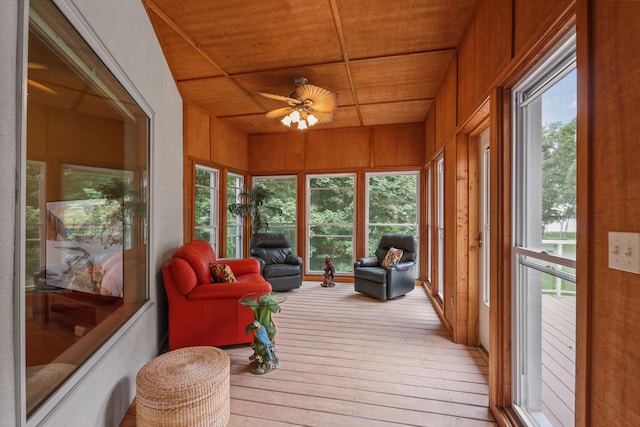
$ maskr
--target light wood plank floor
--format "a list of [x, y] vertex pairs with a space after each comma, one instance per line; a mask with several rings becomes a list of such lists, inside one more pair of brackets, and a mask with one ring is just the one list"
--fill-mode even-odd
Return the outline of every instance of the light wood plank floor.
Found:
[[229, 426], [289, 426], [296, 425], [319, 426], [481, 426], [496, 425], [488, 409], [487, 365], [477, 348], [454, 344], [433, 308], [422, 287], [418, 287], [405, 297], [383, 303], [356, 293], [352, 284], [339, 283], [333, 288], [322, 288], [319, 282], [305, 282], [301, 288], [287, 293], [287, 301], [281, 305], [282, 312], [273, 315], [279, 331], [276, 340], [276, 353], [280, 361], [280, 369], [263, 375], [252, 375], [247, 368], [252, 350], [247, 346], [225, 348], [231, 359], [231, 415]]

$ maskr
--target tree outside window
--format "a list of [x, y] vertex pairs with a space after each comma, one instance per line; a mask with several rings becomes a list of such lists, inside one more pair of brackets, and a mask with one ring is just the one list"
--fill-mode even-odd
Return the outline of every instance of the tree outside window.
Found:
[[262, 186], [270, 192], [268, 204], [279, 208], [279, 212], [270, 212], [268, 220], [269, 226], [269, 232], [286, 234], [293, 249], [297, 248], [297, 238], [296, 234], [297, 224], [297, 180], [295, 176], [280, 176], [276, 177], [254, 177], [254, 184]]
[[397, 174], [399, 173], [367, 174], [367, 249], [368, 255], [373, 256], [382, 235], [389, 233], [410, 233], [418, 238], [418, 176], [416, 172]]
[[217, 170], [198, 165], [196, 167], [195, 209], [194, 211], [195, 219], [195, 239], [205, 240], [211, 244], [217, 254], [218, 215], [218, 190], [219, 174]]
[[355, 180], [354, 175], [322, 175], [307, 177], [308, 193], [308, 247], [306, 264], [308, 273], [321, 273], [324, 269], [324, 261], [327, 257], [332, 259], [337, 273], [351, 273], [353, 269], [354, 256]]

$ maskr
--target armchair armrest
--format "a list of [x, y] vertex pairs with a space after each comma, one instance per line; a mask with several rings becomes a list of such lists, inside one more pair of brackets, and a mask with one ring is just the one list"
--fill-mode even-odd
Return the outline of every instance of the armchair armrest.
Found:
[[285, 260], [286, 264], [303, 266], [303, 261], [301, 257], [293, 254], [288, 254]]
[[378, 258], [374, 256], [370, 256], [372, 257], [367, 257], [359, 258], [354, 265], [354, 269], [356, 267], [371, 267], [378, 266]]
[[400, 271], [404, 271], [412, 269], [416, 264], [416, 263], [412, 261], [410, 262], [398, 263], [392, 266], [391, 269], [394, 269]]

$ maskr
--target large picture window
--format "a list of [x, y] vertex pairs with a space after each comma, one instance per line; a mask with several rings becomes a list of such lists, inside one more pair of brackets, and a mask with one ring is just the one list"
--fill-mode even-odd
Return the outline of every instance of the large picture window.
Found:
[[25, 183], [25, 241], [15, 247], [25, 247], [24, 313], [25, 331], [24, 365], [26, 414], [29, 418], [80, 365], [84, 363], [148, 298], [147, 255], [149, 118], [139, 97], [134, 98], [50, 1], [31, 0], [29, 15], [27, 125]]
[[367, 174], [366, 185], [366, 193], [367, 244], [367, 252], [369, 256], [373, 256], [382, 235], [388, 233], [408, 233], [418, 237], [418, 172], [409, 172], [407, 173], [373, 173]]
[[296, 231], [297, 227], [297, 178], [294, 176], [278, 176], [276, 177], [254, 177], [254, 184], [259, 185], [268, 190], [271, 194], [268, 201], [268, 205], [280, 208], [278, 212], [270, 212], [268, 220], [269, 232], [286, 234], [293, 249], [296, 253], [297, 241]]
[[324, 269], [324, 262], [325, 258], [331, 258], [338, 274], [352, 273], [353, 269], [354, 255], [355, 183], [355, 175], [311, 175], [307, 177], [307, 205], [308, 219], [307, 234], [308, 238], [306, 263], [307, 273], [321, 273]]

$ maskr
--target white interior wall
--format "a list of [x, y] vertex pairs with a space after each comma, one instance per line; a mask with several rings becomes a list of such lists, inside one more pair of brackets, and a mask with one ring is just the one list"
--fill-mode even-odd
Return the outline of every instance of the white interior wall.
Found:
[[1, 219], [0, 224], [0, 414], [7, 414], [0, 418], [0, 425], [12, 426], [16, 425], [15, 413], [14, 360], [14, 345], [13, 341], [14, 325], [14, 295], [13, 276], [14, 252], [13, 245], [15, 225], [15, 161], [17, 153], [16, 146], [16, 67], [18, 6], [18, 2], [3, 2], [0, 17], [0, 181], [0, 215]]
[[[135, 375], [141, 366], [156, 355], [160, 344], [166, 336], [166, 300], [162, 292], [160, 269], [170, 255], [183, 241], [182, 222], [182, 197], [182, 102], [141, 1], [119, 0], [53, 0], [76, 26], [84, 37], [90, 39], [93, 33], [153, 112], [151, 138], [150, 274], [151, 303], [147, 305], [74, 375], [71, 379], [26, 425], [75, 426], [117, 426], [135, 394]], [[14, 362], [14, 317], [20, 321], [23, 313], [14, 314], [14, 296], [20, 285], [14, 285], [15, 221], [15, 183], [18, 140], [16, 115], [18, 111], [16, 86], [17, 78], [16, 64], [19, 24], [18, 11], [24, 6], [19, 2], [3, 2], [0, 19], [0, 144], [0, 213], [3, 219], [0, 223], [0, 352], [2, 362], [0, 368], [0, 426], [24, 425], [16, 402], [16, 384], [14, 372], [20, 372], [25, 368]]]

